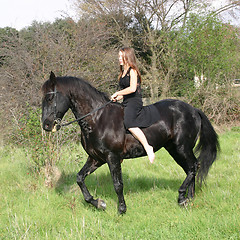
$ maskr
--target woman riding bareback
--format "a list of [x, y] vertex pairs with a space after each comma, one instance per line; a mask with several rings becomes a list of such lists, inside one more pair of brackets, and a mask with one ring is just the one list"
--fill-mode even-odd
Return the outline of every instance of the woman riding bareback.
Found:
[[119, 85], [121, 90], [114, 93], [111, 97], [111, 101], [118, 101], [123, 99], [124, 113], [124, 125], [131, 133], [143, 146], [148, 156], [150, 162], [153, 163], [155, 158], [153, 147], [149, 144], [147, 139], [140, 127], [147, 127], [152, 124], [145, 120], [150, 118], [148, 118], [144, 110], [142, 99], [141, 90], [141, 75], [137, 66], [135, 53], [133, 48], [125, 47], [119, 50], [119, 56], [120, 71], [119, 80]]

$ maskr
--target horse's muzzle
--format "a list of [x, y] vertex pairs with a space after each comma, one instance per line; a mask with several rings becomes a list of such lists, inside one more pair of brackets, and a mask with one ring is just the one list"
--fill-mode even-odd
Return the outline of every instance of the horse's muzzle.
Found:
[[60, 126], [59, 121], [50, 121], [47, 119], [43, 122], [43, 126], [42, 126], [45, 131], [49, 131], [54, 132], [58, 131], [61, 127], [61, 124]]

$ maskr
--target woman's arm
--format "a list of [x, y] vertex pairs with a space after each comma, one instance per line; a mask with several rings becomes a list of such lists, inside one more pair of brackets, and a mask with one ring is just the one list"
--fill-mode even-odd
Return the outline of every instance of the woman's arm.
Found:
[[126, 88], [119, 91], [118, 91], [111, 96], [111, 100], [119, 100], [117, 99], [115, 98], [121, 97], [121, 99], [123, 95], [127, 95], [135, 92], [137, 88], [137, 71], [133, 69], [131, 69], [130, 72], [130, 86]]

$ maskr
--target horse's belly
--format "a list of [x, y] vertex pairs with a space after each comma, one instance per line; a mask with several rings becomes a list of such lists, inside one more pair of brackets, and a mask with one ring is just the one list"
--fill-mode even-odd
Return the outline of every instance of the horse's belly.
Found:
[[[159, 127], [156, 130], [156, 126], [153, 125], [145, 129], [142, 129], [150, 145], [153, 146], [155, 152], [165, 145], [166, 142], [170, 139], [171, 135], [168, 130], [167, 132], [165, 127], [164, 129], [163, 129]], [[125, 156], [122, 158], [134, 158], [139, 157], [146, 156], [146, 153], [141, 143], [130, 134], [126, 134], [124, 151], [123, 155]]]

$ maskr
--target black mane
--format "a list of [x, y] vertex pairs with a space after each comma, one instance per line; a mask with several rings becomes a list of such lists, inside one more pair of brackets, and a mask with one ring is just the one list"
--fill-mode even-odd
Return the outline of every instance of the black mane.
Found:
[[[105, 102], [110, 100], [106, 93], [102, 92], [98, 90], [85, 80], [81, 78], [73, 77], [69, 76], [66, 76], [62, 77], [56, 77], [56, 86], [58, 90], [64, 94], [70, 94], [68, 93], [79, 95], [81, 95], [82, 92], [84, 96], [89, 96], [94, 99], [98, 100], [102, 102]], [[47, 80], [44, 84], [42, 88], [43, 93], [45, 94], [49, 91], [54, 90], [50, 80]]]

